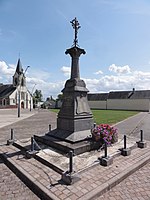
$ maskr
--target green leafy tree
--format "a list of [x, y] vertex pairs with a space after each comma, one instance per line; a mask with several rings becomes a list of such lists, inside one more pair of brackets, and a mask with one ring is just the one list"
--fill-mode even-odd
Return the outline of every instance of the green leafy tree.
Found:
[[33, 103], [34, 105], [39, 104], [37, 103], [42, 101], [42, 99], [43, 96], [41, 90], [38, 90], [36, 89], [33, 95]]
[[63, 94], [58, 94], [57, 99], [58, 100], [62, 101], [63, 99]]

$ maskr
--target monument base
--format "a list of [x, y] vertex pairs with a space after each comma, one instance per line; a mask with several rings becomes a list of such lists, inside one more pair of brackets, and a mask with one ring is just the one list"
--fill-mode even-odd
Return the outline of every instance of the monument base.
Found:
[[42, 136], [36, 135], [34, 135], [34, 139], [38, 142], [44, 143], [45, 144], [59, 151], [60, 153], [65, 154], [69, 152], [69, 151], [73, 151], [75, 155], [79, 155], [79, 154], [93, 150], [98, 150], [100, 147], [100, 143], [98, 143], [92, 140], [92, 138], [87, 138], [81, 141], [73, 143], [69, 141], [63, 140], [59, 138], [53, 137], [48, 134]]
[[78, 131], [74, 132], [65, 130], [56, 129], [54, 130], [50, 131], [52, 132], [47, 133], [48, 136], [56, 138], [61, 140], [64, 141], [72, 143], [76, 143], [87, 139], [91, 137], [91, 132], [90, 130], [86, 130]]

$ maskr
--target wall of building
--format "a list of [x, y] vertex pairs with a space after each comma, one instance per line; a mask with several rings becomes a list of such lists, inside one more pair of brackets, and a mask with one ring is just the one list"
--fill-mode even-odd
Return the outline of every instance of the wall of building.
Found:
[[145, 111], [149, 111], [150, 107], [150, 99], [109, 99], [106, 101], [88, 101], [89, 105], [91, 109], [104, 109], [121, 110], [132, 110]]
[[150, 100], [148, 99], [108, 99], [107, 102], [107, 109], [112, 109], [127, 110], [132, 110], [145, 111], [149, 111], [149, 104]]
[[107, 109], [107, 102], [105, 101], [88, 101], [89, 105], [91, 109]]
[[[20, 92], [20, 106], [25, 109], [33, 109], [33, 102], [32, 97], [26, 87], [21, 87], [21, 89], [19, 85], [18, 89], [17, 89], [9, 96], [10, 97], [5, 99], [4, 97], [1, 101], [3, 103], [1, 104], [0, 102], [0, 109], [3, 108], [17, 108], [19, 99], [19, 90]], [[3, 101], [4, 103], [4, 98], [5, 100], [5, 105], [4, 105]]]

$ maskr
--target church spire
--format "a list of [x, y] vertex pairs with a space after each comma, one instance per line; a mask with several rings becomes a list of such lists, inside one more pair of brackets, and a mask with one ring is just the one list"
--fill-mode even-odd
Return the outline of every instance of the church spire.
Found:
[[22, 65], [19, 57], [17, 64], [16, 70], [14, 75], [13, 78], [13, 86], [20, 86], [18, 85], [22, 86], [25, 86], [26, 84], [26, 80], [23, 70]]
[[23, 70], [22, 65], [19, 57], [16, 69], [16, 73], [21, 74], [23, 73]]

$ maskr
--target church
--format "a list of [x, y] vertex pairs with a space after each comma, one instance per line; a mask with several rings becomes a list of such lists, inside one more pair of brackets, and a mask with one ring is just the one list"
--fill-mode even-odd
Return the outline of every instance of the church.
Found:
[[23, 70], [21, 62], [19, 57], [15, 73], [13, 76], [13, 79], [12, 84], [6, 84], [0, 83], [0, 109], [6, 109], [15, 108], [30, 109], [30, 111], [33, 107], [33, 104], [32, 95], [28, 90], [26, 86], [26, 80], [25, 73]]

